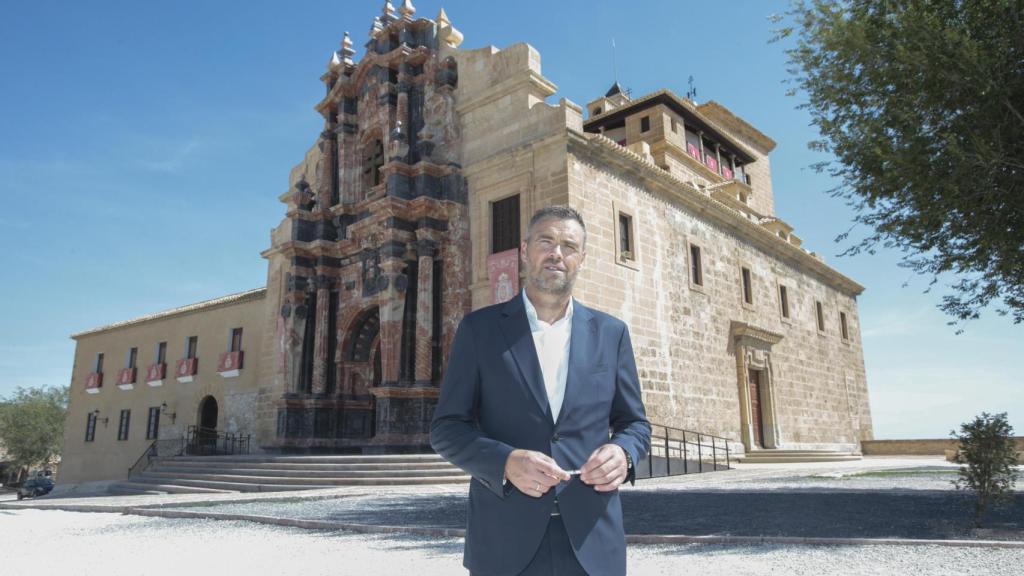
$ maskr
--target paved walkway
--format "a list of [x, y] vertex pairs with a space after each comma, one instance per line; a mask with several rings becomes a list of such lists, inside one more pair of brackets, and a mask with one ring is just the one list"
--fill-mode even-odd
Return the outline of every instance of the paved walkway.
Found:
[[[972, 497], [952, 487], [956, 467], [936, 458], [868, 458], [861, 461], [840, 463], [739, 465], [732, 471], [644, 481], [622, 490], [626, 531], [634, 536], [673, 535], [726, 538], [875, 539], [979, 540], [1013, 542], [1024, 547], [1024, 494], [1020, 494], [1013, 505], [988, 514], [985, 529], [974, 529], [971, 522]], [[46, 498], [0, 504], [7, 507], [57, 508], [67, 510], [124, 512], [141, 508], [156, 508], [190, 514], [256, 516], [297, 521], [291, 524], [318, 527], [357, 525], [402, 527], [423, 533], [458, 534], [465, 525], [466, 485], [457, 486], [351, 487], [303, 492], [256, 494], [187, 494], [152, 496], [111, 496], [92, 498]]]

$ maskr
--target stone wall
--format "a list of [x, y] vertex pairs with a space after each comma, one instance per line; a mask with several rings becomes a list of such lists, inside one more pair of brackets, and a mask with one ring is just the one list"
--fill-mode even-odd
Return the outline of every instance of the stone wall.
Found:
[[[621, 317], [630, 325], [649, 418], [656, 423], [728, 437], [740, 449], [743, 441], [741, 411], [742, 388], [731, 333], [733, 322], [741, 322], [783, 336], [771, 349], [768, 375], [774, 398], [778, 448], [820, 448], [854, 450], [861, 439], [871, 438], [871, 424], [855, 295], [834, 286], [807, 268], [816, 266], [811, 257], [794, 258], [788, 244], [778, 239], [780, 255], [744, 238], [745, 223], [712, 217], [691, 207], [698, 190], [667, 186], [656, 168], [611, 147], [596, 146], [593, 142], [570, 149], [570, 203], [582, 211], [589, 233], [586, 265], [576, 292], [581, 301]], [[629, 210], [636, 224], [635, 262], [627, 264], [616, 261], [615, 232], [616, 208]], [[700, 245], [703, 256], [703, 286], [695, 286], [690, 278], [689, 245]], [[752, 270], [753, 305], [743, 304], [740, 274], [741, 266]], [[779, 312], [778, 283], [787, 283], [792, 317], [785, 321]], [[821, 301], [826, 312], [825, 331], [817, 331], [813, 302]], [[847, 312], [849, 340], [839, 338], [838, 311]]]

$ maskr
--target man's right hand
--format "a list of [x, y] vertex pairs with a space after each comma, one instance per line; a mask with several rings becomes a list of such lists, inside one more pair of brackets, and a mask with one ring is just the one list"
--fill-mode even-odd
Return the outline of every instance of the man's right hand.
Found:
[[550, 456], [540, 452], [520, 449], [516, 449], [511, 452], [506, 462], [505, 469], [505, 478], [524, 494], [537, 498], [541, 497], [554, 486], [558, 485], [562, 481], [568, 481], [571, 477], [566, 471], [562, 470]]

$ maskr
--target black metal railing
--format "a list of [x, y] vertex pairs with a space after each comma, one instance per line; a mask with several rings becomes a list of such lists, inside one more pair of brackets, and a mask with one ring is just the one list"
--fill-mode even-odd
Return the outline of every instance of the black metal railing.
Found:
[[214, 429], [205, 428], [200, 426], [190, 425], [187, 430], [184, 447], [184, 453], [190, 455], [224, 455], [249, 454], [251, 442], [251, 435], [243, 435], [232, 433], [220, 433]]
[[145, 450], [129, 469], [128, 474], [129, 479], [145, 471], [157, 457], [169, 457], [181, 455], [185, 449], [185, 439], [181, 437], [174, 438], [154, 440], [147, 446]]
[[635, 466], [637, 479], [671, 476], [725, 470], [730, 468], [730, 449], [726, 438], [703, 433], [674, 428], [662, 425], [652, 424], [651, 451]]

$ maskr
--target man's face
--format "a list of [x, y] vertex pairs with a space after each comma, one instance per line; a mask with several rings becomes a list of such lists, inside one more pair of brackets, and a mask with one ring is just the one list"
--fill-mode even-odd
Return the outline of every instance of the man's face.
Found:
[[559, 295], [563, 295], [571, 293], [574, 282], [585, 258], [584, 231], [575, 219], [560, 219], [552, 217], [538, 221], [530, 230], [527, 239], [521, 243], [521, 256], [526, 272], [527, 285], [543, 292]]

